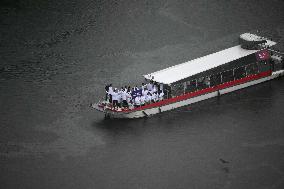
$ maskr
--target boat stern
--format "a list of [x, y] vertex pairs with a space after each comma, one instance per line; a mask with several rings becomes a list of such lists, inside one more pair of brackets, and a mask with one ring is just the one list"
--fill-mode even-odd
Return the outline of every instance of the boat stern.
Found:
[[100, 103], [92, 103], [91, 102], [90, 107], [101, 112], [105, 112], [106, 105], [104, 103], [98, 102]]

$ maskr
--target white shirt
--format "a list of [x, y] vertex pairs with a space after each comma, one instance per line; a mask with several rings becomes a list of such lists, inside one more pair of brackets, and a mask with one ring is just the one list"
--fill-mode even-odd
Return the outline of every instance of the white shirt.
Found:
[[164, 94], [162, 90], [161, 93], [159, 95], [159, 100], [163, 100], [163, 99]]
[[141, 104], [145, 104], [145, 96], [143, 94], [140, 99]]
[[153, 93], [152, 95], [152, 99], [156, 102], [157, 101], [157, 97], [156, 93]]
[[145, 97], [145, 100], [148, 104], [151, 100], [151, 95], [148, 95], [148, 93]]
[[118, 102], [120, 103], [122, 99], [122, 91], [119, 90], [117, 93], [118, 95]]
[[147, 89], [150, 91], [152, 91], [153, 87], [153, 84], [149, 83], [147, 85]]
[[109, 88], [108, 94], [112, 95], [113, 91], [114, 92], [112, 87], [110, 85]]
[[145, 85], [142, 85], [142, 90], [148, 89], [147, 88], [147, 84], [143, 84]]
[[132, 103], [130, 103], [128, 104], [129, 108], [129, 109], [133, 109], [134, 107]]
[[112, 100], [118, 100], [119, 98], [119, 96], [117, 92], [113, 92], [112, 95]]
[[135, 105], [140, 105], [140, 97], [138, 95], [135, 99]]
[[127, 94], [124, 90], [121, 94], [122, 100], [126, 100], [127, 98]]
[[158, 91], [157, 90], [156, 85], [155, 84], [153, 87], [153, 91], [152, 89], [153, 93]]
[[130, 101], [132, 98], [131, 93], [126, 93], [127, 101], [129, 104], [130, 102]]
[[142, 91], [142, 95], [145, 96], [147, 95], [149, 91], [146, 89]]

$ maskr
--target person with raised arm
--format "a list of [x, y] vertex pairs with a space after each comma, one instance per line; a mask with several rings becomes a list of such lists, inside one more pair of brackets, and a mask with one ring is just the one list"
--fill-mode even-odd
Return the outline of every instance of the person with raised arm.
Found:
[[113, 90], [112, 84], [110, 84], [108, 89], [109, 101], [111, 104], [113, 100], [112, 99], [112, 95], [114, 91]]
[[119, 95], [117, 90], [116, 87], [112, 94], [112, 101], [113, 107], [114, 109], [118, 109], [118, 103]]

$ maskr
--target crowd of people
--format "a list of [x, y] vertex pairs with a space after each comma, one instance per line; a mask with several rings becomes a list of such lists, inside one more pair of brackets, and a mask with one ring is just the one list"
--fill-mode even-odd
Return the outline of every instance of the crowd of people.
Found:
[[135, 107], [139, 107], [148, 104], [160, 101], [164, 99], [163, 84], [158, 84], [152, 81], [149, 82], [151, 83], [144, 84], [144, 83], [139, 87], [136, 86], [131, 88], [130, 86], [121, 87], [120, 89], [116, 88], [113, 87], [112, 84], [106, 85], [105, 89], [106, 91], [105, 101], [109, 102], [108, 104], [114, 109], [122, 108], [126, 109], [130, 108], [131, 109]]

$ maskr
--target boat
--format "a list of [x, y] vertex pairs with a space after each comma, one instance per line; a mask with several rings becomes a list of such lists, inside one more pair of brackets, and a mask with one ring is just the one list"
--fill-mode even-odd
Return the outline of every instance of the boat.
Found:
[[239, 36], [239, 45], [211, 54], [149, 74], [144, 75], [145, 80], [149, 82], [153, 82], [159, 85], [163, 85], [164, 98], [156, 102], [150, 103], [142, 106], [125, 108], [113, 108], [112, 104], [105, 100], [91, 104], [92, 108], [104, 113], [106, 117], [113, 118], [135, 118], [146, 117], [181, 107], [238, 90], [254, 85], [271, 80], [284, 75], [284, 68], [283, 53], [272, 49], [276, 42], [252, 33], [244, 33]]

